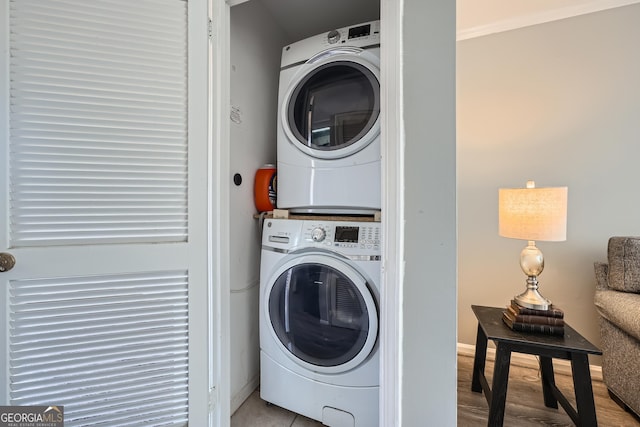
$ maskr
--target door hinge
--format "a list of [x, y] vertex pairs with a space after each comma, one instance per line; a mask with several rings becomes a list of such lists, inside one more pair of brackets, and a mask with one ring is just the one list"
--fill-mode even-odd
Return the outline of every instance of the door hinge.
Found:
[[208, 37], [210, 41], [213, 37], [213, 22], [210, 18], [208, 21]]

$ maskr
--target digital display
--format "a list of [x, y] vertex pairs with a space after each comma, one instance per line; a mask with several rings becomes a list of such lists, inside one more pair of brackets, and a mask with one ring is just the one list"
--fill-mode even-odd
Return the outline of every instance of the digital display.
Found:
[[366, 24], [368, 25], [364, 25], [350, 28], [348, 32], [348, 37], [349, 39], [366, 36], [370, 35], [370, 24]]
[[335, 232], [335, 242], [357, 243], [359, 240], [359, 227], [355, 226], [347, 227], [349, 226], [337, 226]]

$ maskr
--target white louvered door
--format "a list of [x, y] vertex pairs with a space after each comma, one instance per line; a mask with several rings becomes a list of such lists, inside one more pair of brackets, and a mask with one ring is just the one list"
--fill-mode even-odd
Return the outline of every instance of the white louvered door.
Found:
[[210, 332], [208, 258], [208, 77], [207, 2], [202, 0], [2, 0], [0, 46], [0, 251], [15, 256], [16, 267], [0, 274], [0, 405], [64, 405], [66, 426], [207, 425], [209, 414], [210, 366], [215, 362], [209, 348]]

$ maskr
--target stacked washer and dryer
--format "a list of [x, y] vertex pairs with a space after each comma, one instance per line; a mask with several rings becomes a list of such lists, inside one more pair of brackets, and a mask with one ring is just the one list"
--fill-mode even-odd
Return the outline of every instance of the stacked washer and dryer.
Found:
[[377, 426], [379, 405], [379, 307], [381, 256], [381, 227], [371, 216], [381, 209], [380, 96], [379, 71], [379, 20], [330, 31], [289, 45], [283, 49], [280, 75], [277, 153], [277, 206], [294, 214], [288, 219], [265, 219], [263, 228], [260, 279], [260, 329], [261, 397], [266, 401], [335, 427]]

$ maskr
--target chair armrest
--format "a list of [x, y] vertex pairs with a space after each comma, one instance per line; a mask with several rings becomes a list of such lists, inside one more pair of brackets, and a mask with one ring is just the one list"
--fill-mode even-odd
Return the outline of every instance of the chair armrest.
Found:
[[594, 267], [596, 279], [596, 290], [604, 290], [608, 289], [608, 264], [601, 262], [595, 262]]

